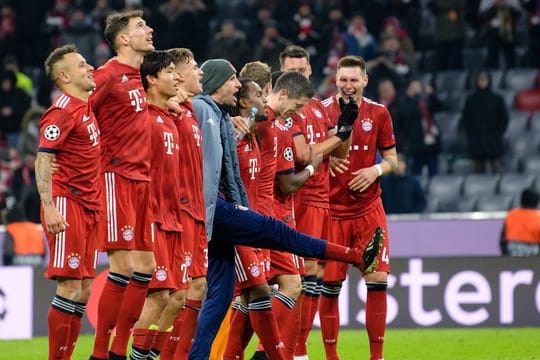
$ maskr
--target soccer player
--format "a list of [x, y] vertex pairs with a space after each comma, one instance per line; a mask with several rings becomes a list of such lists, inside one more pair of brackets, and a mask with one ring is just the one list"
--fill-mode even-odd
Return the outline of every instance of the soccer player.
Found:
[[[238, 308], [233, 312], [227, 346], [223, 356], [224, 360], [243, 358], [244, 351], [254, 331], [265, 347], [269, 349], [268, 353], [271, 359], [284, 359], [283, 347], [271, 305], [271, 292], [266, 280], [266, 264], [262, 249], [258, 249], [241, 245], [235, 247], [235, 264], [236, 270], [235, 295], [241, 296], [241, 301], [236, 304]], [[241, 177], [246, 190], [252, 209], [257, 210], [258, 206], [258, 184], [260, 169], [262, 165], [258, 140], [255, 133], [255, 122], [249, 124], [251, 131], [237, 140], [237, 151]], [[265, 101], [262, 95], [262, 91], [258, 84], [251, 80], [240, 80], [242, 85], [237, 95], [237, 101], [236, 114], [249, 119], [253, 108], [257, 110], [257, 115], [253, 116], [253, 121], [267, 121], [264, 107]]]
[[[40, 124], [40, 137], [36, 162], [36, 181], [41, 200], [41, 222], [46, 233], [50, 252], [49, 266], [45, 273], [46, 278], [56, 280], [57, 287], [48, 315], [49, 359], [70, 359], [82, 325], [82, 317], [90, 294], [91, 282], [96, 275], [98, 222], [101, 208], [99, 174], [100, 146], [99, 129], [94, 115], [88, 102], [90, 91], [94, 88], [93, 69], [73, 45], [66, 45], [54, 50], [45, 61], [45, 70], [47, 75], [56, 85], [62, 93], [54, 100], [52, 105], [43, 115]], [[52, 171], [52, 162], [58, 163], [59, 167], [56, 171]]]
[[[234, 106], [236, 102], [234, 94], [238, 91], [240, 84], [236, 78], [236, 70], [228, 61], [221, 59], [212, 59], [204, 63], [201, 67], [203, 71], [203, 96], [194, 97], [193, 105], [203, 136], [204, 183], [207, 218], [207, 231], [209, 239], [208, 293], [199, 317], [199, 323], [192, 348], [189, 356], [190, 360], [207, 359], [213, 339], [232, 299], [234, 288], [234, 244], [282, 250], [295, 253], [299, 255], [325, 258], [357, 264], [362, 268], [371, 266], [375, 254], [361, 254], [358, 249], [339, 246], [298, 233], [279, 221], [259, 214], [247, 208], [248, 202], [246, 193], [239, 174], [236, 146], [236, 136], [228, 114], [224, 105]], [[280, 78], [274, 90], [280, 100], [279, 113], [288, 117], [297, 111], [313, 93], [313, 87], [303, 76], [293, 72]], [[378, 235], [373, 237], [373, 243], [378, 243], [381, 239]]]
[[183, 228], [182, 239], [190, 285], [186, 295], [185, 305], [175, 321], [170, 338], [160, 355], [161, 360], [180, 359], [187, 359], [197, 324], [198, 317], [206, 289], [206, 276], [208, 264], [207, 253], [208, 244], [206, 235], [205, 222], [206, 217], [203, 190], [203, 177], [202, 144], [201, 132], [191, 104], [192, 98], [202, 92], [202, 71], [195, 60], [192, 52], [185, 48], [175, 48], [167, 50], [172, 54], [179, 80], [180, 114], [177, 123], [179, 135], [179, 144], [181, 153], [179, 166], [180, 172], [180, 198], [181, 220]]
[[[346, 56], [339, 60], [337, 67], [336, 82], [338, 94], [323, 101], [331, 120], [335, 123], [340, 113], [340, 98], [352, 97], [358, 103], [360, 114], [354, 125], [348, 159], [350, 161], [349, 170], [330, 178], [330, 202], [332, 241], [345, 246], [359, 246], [362, 251], [369, 251], [373, 244], [370, 239], [374, 231], [381, 229], [387, 234], [387, 224], [381, 198], [381, 191], [378, 178], [384, 174], [394, 171], [398, 163], [391, 117], [386, 107], [362, 96], [368, 81], [365, 62], [362, 58], [355, 56]], [[376, 260], [372, 265], [361, 270], [367, 286], [366, 315], [366, 327], [370, 344], [371, 360], [382, 360], [387, 307], [387, 280], [389, 269], [389, 251], [388, 236], [384, 236], [384, 240]], [[347, 264], [330, 262], [326, 266], [324, 273], [323, 291], [319, 307], [324, 344], [327, 359], [338, 359], [337, 346], [339, 323], [338, 297], [347, 273]], [[382, 160], [377, 164], [377, 152], [379, 152]]]
[[[98, 304], [98, 319], [92, 359], [125, 359], [130, 330], [138, 319], [146, 297], [148, 286], [155, 269], [152, 240], [150, 236], [149, 177], [150, 166], [149, 155], [150, 123], [148, 116], [148, 108], [139, 70], [145, 55], [153, 51], [152, 30], [142, 18], [142, 11], [135, 10], [111, 14], [106, 20], [105, 37], [118, 55], [95, 71], [96, 87], [90, 99], [100, 126], [102, 141], [101, 173], [104, 189], [102, 198], [103, 206], [106, 212], [100, 248], [108, 253], [110, 271]], [[116, 334], [109, 353], [109, 342], [112, 330], [116, 327]]]
[[152, 179], [151, 185], [152, 235], [156, 265], [156, 271], [150, 283], [147, 297], [139, 319], [135, 324], [133, 332], [133, 341], [130, 360], [156, 359], [165, 342], [169, 339], [173, 322], [184, 305], [185, 291], [189, 286], [187, 270], [184, 257], [184, 251], [181, 235], [182, 229], [180, 203], [180, 146], [176, 115], [169, 115], [168, 104], [169, 99], [176, 96], [178, 77], [171, 53], [163, 51], [156, 51], [145, 56], [141, 68], [141, 77], [149, 105], [149, 118], [151, 125], [151, 164], [150, 175]]

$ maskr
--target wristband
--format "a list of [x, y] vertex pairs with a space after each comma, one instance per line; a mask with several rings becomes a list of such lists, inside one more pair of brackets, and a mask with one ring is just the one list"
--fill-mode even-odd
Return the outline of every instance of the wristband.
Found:
[[380, 164], [376, 164], [375, 167], [378, 173], [379, 178], [383, 173], [383, 172], [382, 168]]
[[308, 165], [304, 168], [305, 171], [306, 169], [309, 173], [310, 178], [314, 173], [315, 169], [314, 169], [313, 165], [310, 164]]

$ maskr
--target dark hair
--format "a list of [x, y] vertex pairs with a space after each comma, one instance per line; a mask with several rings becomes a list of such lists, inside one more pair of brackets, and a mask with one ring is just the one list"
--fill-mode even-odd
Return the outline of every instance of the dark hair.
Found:
[[117, 35], [121, 32], [128, 26], [130, 19], [143, 16], [143, 10], [130, 10], [127, 11], [116, 13], [110, 15], [106, 18], [104, 34], [105, 38], [111, 47], [115, 50], [117, 50], [116, 42], [115, 42]]
[[279, 71], [274, 71], [271, 76], [271, 79], [272, 87], [274, 87], [278, 78], [284, 73], [284, 71], [278, 70]]
[[338, 61], [337, 65], [337, 69], [339, 69], [343, 67], [360, 67], [362, 71], [366, 72], [366, 65], [365, 61], [362, 57], [353, 55], [348, 55], [343, 57]]
[[249, 62], [244, 65], [239, 74], [240, 77], [243, 78], [251, 79], [261, 87], [262, 90], [265, 86], [272, 81], [272, 73], [269, 65], [260, 61], [255, 61], [253, 62]]
[[288, 45], [280, 54], [279, 61], [280, 59], [280, 65], [283, 67], [284, 62], [286, 58], [306, 58], [309, 63], [310, 61], [310, 56], [309, 52], [302, 47], [301, 47], [297, 45]]
[[521, 194], [521, 200], [520, 198], [521, 206], [524, 208], [531, 208], [533, 209], [537, 207], [540, 197], [540, 195], [535, 191], [531, 189], [524, 189]]
[[54, 82], [57, 80], [57, 76], [55, 66], [60, 60], [62, 60], [65, 55], [71, 53], [78, 53], [79, 51], [77, 47], [73, 44], [69, 44], [58, 48], [52, 51], [47, 58], [44, 63], [45, 72], [47, 76], [50, 80]]
[[253, 80], [245, 78], [241, 78], [237, 80], [240, 82], [241, 86], [237, 93], [236, 92], [235, 96], [237, 100], [236, 107], [232, 109], [231, 110], [231, 116], [236, 116], [240, 115], [240, 99], [247, 99], [249, 96], [250, 87], [249, 85], [256, 82], [253, 81]]
[[194, 55], [192, 51], [190, 49], [184, 48], [172, 48], [167, 50], [167, 52], [171, 54], [173, 57], [173, 61], [175, 65], [182, 64], [188, 64], [193, 58], [194, 60]]
[[166, 68], [172, 63], [174, 63], [173, 56], [167, 51], [158, 50], [148, 54], [145, 56], [142, 64], [140, 70], [142, 83], [145, 90], [149, 89], [148, 88], [148, 83], [147, 76], [157, 77], [158, 73], [162, 70]]
[[315, 90], [313, 85], [305, 76], [300, 73], [296, 71], [285, 71], [276, 81], [275, 86], [272, 92], [276, 93], [283, 89], [287, 90], [289, 99], [299, 99], [303, 97], [311, 98], [315, 95]]

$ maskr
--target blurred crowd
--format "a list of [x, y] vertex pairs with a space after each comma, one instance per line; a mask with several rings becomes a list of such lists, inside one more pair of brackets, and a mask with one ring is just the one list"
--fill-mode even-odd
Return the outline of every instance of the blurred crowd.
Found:
[[[347, 54], [361, 55], [367, 62], [370, 81], [365, 95], [388, 106], [393, 116], [399, 151], [407, 156], [409, 168], [405, 173], [434, 175], [440, 173], [441, 140], [445, 134], [437, 122], [437, 112], [449, 111], [448, 94], [437, 89], [436, 74], [451, 71], [466, 74], [467, 81], [462, 93], [471, 92], [460, 107], [469, 139], [469, 154], [473, 159], [475, 172], [502, 172], [502, 138], [509, 121], [508, 111], [513, 103], [504, 102], [500, 95], [490, 92], [491, 71], [506, 73], [513, 68], [540, 68], [540, 0], [211, 0], [0, 0], [0, 189], [0, 208], [10, 208], [17, 204], [31, 221], [39, 222], [39, 200], [34, 178], [35, 149], [39, 130], [39, 118], [56, 93], [45, 77], [41, 65], [51, 49], [66, 43], [75, 43], [89, 62], [98, 67], [113, 55], [103, 36], [104, 19], [112, 12], [128, 8], [143, 8], [147, 22], [154, 28], [154, 43], [158, 49], [185, 47], [192, 49], [199, 63], [209, 58], [227, 58], [239, 69], [247, 61], [260, 60], [279, 71], [279, 53], [290, 43], [304, 46], [312, 56], [313, 79], [322, 98], [334, 93], [334, 77], [337, 60]], [[497, 126], [488, 125], [497, 140], [487, 145], [492, 151], [474, 149], [478, 134], [484, 133], [486, 124], [466, 123], [487, 108], [493, 110]], [[477, 95], [483, 88], [492, 95]]]

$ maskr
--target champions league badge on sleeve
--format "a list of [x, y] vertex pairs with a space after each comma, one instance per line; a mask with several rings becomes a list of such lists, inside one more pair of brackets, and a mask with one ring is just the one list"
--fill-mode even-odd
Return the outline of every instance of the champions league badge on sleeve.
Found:
[[44, 135], [47, 140], [52, 141], [57, 140], [60, 135], [60, 130], [58, 126], [54, 125], [49, 125], [44, 131]]

